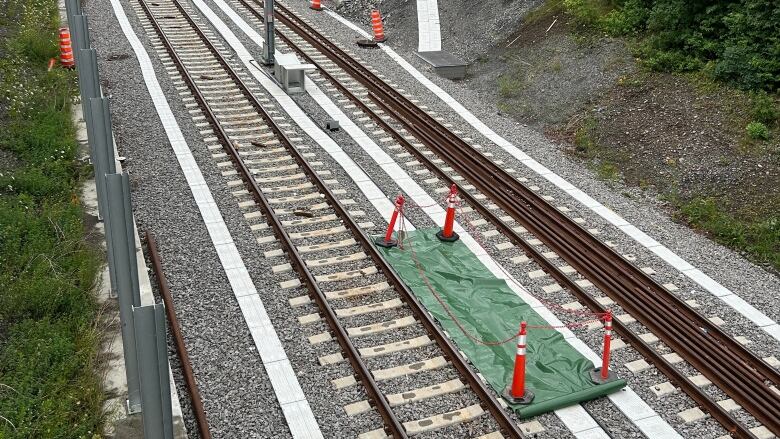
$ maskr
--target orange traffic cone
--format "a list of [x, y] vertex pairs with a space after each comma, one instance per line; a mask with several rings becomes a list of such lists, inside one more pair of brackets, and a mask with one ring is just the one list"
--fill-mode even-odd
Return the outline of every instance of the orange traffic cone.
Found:
[[312, 0], [311, 3], [310, 8], [314, 10], [318, 10], [318, 11], [322, 9], [321, 2], [321, 0]]
[[74, 68], [75, 64], [71, 42], [70, 34], [68, 28], [64, 27], [59, 29], [60, 49], [60, 62], [63, 68]]
[[384, 33], [383, 22], [379, 11], [375, 9], [371, 13], [372, 25], [374, 36], [374, 42], [383, 42], [387, 39]]
[[446, 242], [453, 242], [459, 240], [459, 235], [454, 230], [454, 223], [456, 206], [458, 202], [457, 191], [457, 186], [453, 183], [450, 189], [450, 193], [447, 198], [447, 208], [445, 218], [444, 227], [436, 235], [439, 240]]
[[512, 383], [505, 390], [503, 395], [510, 403], [526, 405], [531, 403], [534, 398], [534, 393], [525, 387], [526, 357], [527, 322], [522, 321], [520, 331], [518, 337], [515, 364]]

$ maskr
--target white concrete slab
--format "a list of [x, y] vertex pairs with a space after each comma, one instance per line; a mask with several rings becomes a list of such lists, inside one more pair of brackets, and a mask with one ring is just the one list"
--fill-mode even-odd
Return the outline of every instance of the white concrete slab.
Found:
[[441, 44], [440, 19], [439, 17], [437, 0], [417, 0], [418, 34], [418, 51], [422, 52], [429, 51], [441, 51]]

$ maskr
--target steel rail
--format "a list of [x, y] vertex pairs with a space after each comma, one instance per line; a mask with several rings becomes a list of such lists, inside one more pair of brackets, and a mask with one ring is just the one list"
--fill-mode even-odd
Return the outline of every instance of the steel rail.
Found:
[[184, 377], [189, 393], [193, 411], [201, 439], [211, 439], [211, 435], [200, 393], [194, 375], [186, 346], [181, 331], [168, 282], [163, 269], [158, 247], [153, 235], [147, 230], [145, 234], [145, 239], [154, 274], [157, 280], [159, 291], [164, 303], [171, 333], [173, 337]]
[[[324, 196], [345, 225], [353, 234], [362, 247], [369, 255], [427, 331], [495, 419], [504, 434], [514, 438], [524, 438], [517, 424], [511, 419], [491, 392], [460, 354], [458, 349], [443, 332], [416, 297], [377, 250], [371, 238], [365, 234], [337, 198], [273, 119], [208, 39], [177, 0], [172, 0], [188, 22], [252, 105], [269, 125], [278, 139]], [[286, 231], [247, 167], [189, 74], [185, 70], [181, 61], [148, 7], [143, 0], [138, 0], [142, 5], [148, 17], [158, 32], [169, 53], [215, 131], [223, 146], [230, 155], [250, 192], [266, 214], [266, 217], [289, 257], [291, 262], [318, 304], [346, 355], [365, 387], [381, 416], [394, 437], [406, 437], [405, 431], [346, 332]]]
[[[426, 128], [435, 131], [443, 131], [454, 136], [436, 121], [420, 110], [413, 112], [409, 108], [417, 109], [401, 95], [394, 91], [333, 44], [324, 39], [321, 35], [281, 6], [282, 14], [277, 13], [278, 19], [289, 27], [343, 68], [352, 74], [372, 91], [372, 99], [389, 113], [398, 113], [399, 106], [403, 106], [405, 117], [402, 116], [399, 120], [433, 150], [446, 159], [452, 151], [442, 151], [438, 144], [453, 144], [457, 147], [457, 158], [468, 160], [475, 151], [466, 144], [467, 149], [462, 147], [464, 143], [458, 137], [454, 138], [460, 142], [453, 142], [449, 139], [437, 138], [426, 132]], [[667, 361], [643, 342], [638, 342], [638, 337], [629, 331], [621, 323], [617, 323], [616, 328], [623, 336], [643, 354], [651, 358], [672, 381], [680, 385], [696, 401], [704, 407], [725, 427], [729, 430], [745, 437], [754, 437], [751, 433], [722, 408], [691, 382]], [[528, 189], [526, 194], [530, 193], [533, 197], [544, 203], [532, 205], [526, 201], [527, 210], [536, 211], [553, 210], [561, 216], [557, 219], [562, 224], [570, 223], [576, 226], [575, 230], [579, 230], [608, 250], [607, 255], [612, 255], [627, 264], [633, 269], [629, 275], [629, 280], [635, 277], [646, 280], [650, 280], [651, 285], [664, 291], [666, 296], [670, 296], [682, 305], [679, 307], [691, 314], [677, 322], [702, 324], [693, 329], [693, 332], [701, 332], [701, 328], [720, 335], [716, 339], [721, 343], [725, 340], [733, 346], [736, 342], [716, 326], [694, 311], [686, 304], [670, 294], [637, 268], [602, 244], [586, 231], [574, 223]], [[773, 401], [774, 393], [766, 386], [743, 386], [739, 385], [733, 387], [732, 391], [744, 392], [750, 396], [739, 398], [742, 404], [767, 426], [771, 428], [773, 417], [772, 410], [777, 408]], [[737, 367], [741, 372], [737, 374], [731, 374], [729, 369], [718, 373], [715, 382], [731, 382], [744, 380], [746, 376], [754, 379], [752, 384], [756, 384], [763, 374], [770, 377], [778, 373], [762, 360], [757, 358], [745, 348], [737, 344], [736, 351], [741, 359], [747, 363], [755, 364], [757, 367]], [[601, 306], [578, 286], [572, 288], [573, 282], [544, 257], [533, 251], [532, 256], [557, 280], [570, 287], [593, 310], [604, 310]], [[700, 350], [697, 344], [684, 346], [678, 343], [673, 346], [682, 351], [694, 352], [693, 357], [701, 357], [690, 362], [703, 371], [708, 370], [712, 362], [722, 360], [721, 353], [713, 356], [712, 351], [708, 352]], [[623, 295], [632, 293], [632, 291], [621, 288], [612, 281], [621, 274], [613, 272], [605, 274], [597, 267], [590, 276], [599, 275], [596, 285], [609, 293], [610, 289], [615, 289]], [[389, 126], [370, 109], [341, 85], [339, 88], [345, 93], [375, 120], [385, 127]], [[511, 198], [511, 193], [509, 198], [496, 203], [511, 213], [515, 213], [514, 217], [522, 216], [522, 212], [518, 212], [516, 198]], [[480, 175], [491, 175], [490, 172], [503, 171], [479, 153], [483, 161], [474, 165], [475, 168], [491, 168], [483, 163], [488, 162], [492, 167], [489, 172], [484, 172]], [[504, 172], [500, 184], [511, 182], [510, 187], [520, 183]], [[406, 105], [387, 105], [380, 96], [384, 91], [386, 100], [389, 93], [391, 99]], [[399, 134], [391, 129], [392, 135], [408, 149], [412, 146]], [[506, 236], [515, 237], [514, 241], [523, 242], [526, 249], [530, 248], [513, 230]], [[568, 251], [564, 257], [567, 261], [581, 257], [575, 252]], [[625, 306], [627, 310], [633, 310], [635, 314], [640, 314], [645, 312], [642, 308]], [[668, 304], [649, 304], [645, 301], [643, 306], [668, 308]], [[672, 327], [672, 332], [676, 332], [678, 337], [685, 337], [692, 332], [689, 324], [689, 333], [678, 333], [676, 328]], [[469, 166], [463, 165], [458, 167], [462, 174], [474, 174], [467, 171]], [[431, 163], [428, 158], [418, 152], [414, 155], [423, 159], [423, 163]], [[578, 263], [572, 263], [575, 268], [579, 267], [581, 271], [586, 271], [588, 267]], [[320, 68], [327, 78], [329, 75], [317, 62], [306, 56], [312, 62]], [[499, 220], [501, 230], [506, 232], [510, 228]], [[622, 306], [627, 305], [625, 301], [615, 300]], [[495, 186], [494, 182], [482, 183], [487, 186]], [[542, 229], [537, 226], [534, 231], [541, 234]], [[649, 328], [659, 330], [658, 326], [647, 325]], [[543, 239], [546, 243], [550, 241], [549, 235], [545, 235], [548, 239]], [[473, 204], [476, 208], [480, 204], [475, 200]], [[661, 320], [667, 319], [666, 315], [660, 315]], [[643, 294], [641, 285], [637, 294]], [[339, 81], [333, 81], [335, 85], [340, 86]], [[422, 113], [425, 117], [419, 117], [416, 113]], [[705, 342], [713, 341], [705, 337]], [[488, 217], [496, 218], [492, 213]], [[547, 244], [552, 248], [558, 250], [554, 246]], [[648, 294], [652, 298], [656, 294]], [[497, 192], [494, 197], [499, 199]], [[554, 240], [560, 239], [553, 235]], [[520, 220], [521, 224], [528, 222]], [[605, 258], [602, 252], [601, 259]], [[442, 176], [440, 170], [437, 174]], [[461, 153], [468, 150], [467, 154]], [[455, 163], [450, 162], [451, 167]], [[719, 351], [723, 351], [722, 345]], [[716, 374], [710, 373], [711, 377]]]

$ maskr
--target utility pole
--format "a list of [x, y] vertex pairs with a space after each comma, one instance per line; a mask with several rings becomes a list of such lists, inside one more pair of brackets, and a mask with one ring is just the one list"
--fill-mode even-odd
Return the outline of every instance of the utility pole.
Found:
[[274, 54], [275, 50], [274, 37], [274, 0], [264, 0], [264, 21], [266, 34], [265, 37], [265, 43], [262, 56], [264, 64], [268, 66], [274, 65]]

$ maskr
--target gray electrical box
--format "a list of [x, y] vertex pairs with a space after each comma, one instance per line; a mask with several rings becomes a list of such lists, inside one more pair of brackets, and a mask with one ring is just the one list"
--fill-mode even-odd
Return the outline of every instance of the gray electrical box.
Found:
[[304, 80], [306, 72], [316, 69], [313, 64], [301, 64], [296, 55], [291, 53], [285, 54], [276, 54], [274, 66], [274, 74], [277, 80], [288, 94], [305, 92]]
[[468, 64], [464, 61], [449, 53], [441, 51], [429, 51], [427, 52], [416, 52], [417, 56], [424, 60], [432, 66], [437, 74], [445, 78], [456, 80], [465, 78], [466, 70]]

